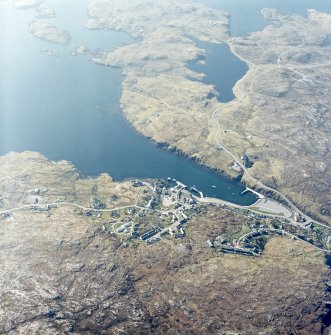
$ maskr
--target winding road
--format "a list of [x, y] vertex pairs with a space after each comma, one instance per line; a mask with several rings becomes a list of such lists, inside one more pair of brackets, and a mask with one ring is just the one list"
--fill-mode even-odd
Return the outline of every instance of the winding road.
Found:
[[291, 200], [277, 190], [266, 185], [252, 176], [239, 158], [223, 145], [219, 140], [221, 129], [220, 123], [216, 117], [216, 113], [220, 111], [224, 107], [217, 107], [212, 113], [212, 118], [216, 125], [217, 129], [215, 136], [215, 142], [217, 147], [221, 149], [233, 158], [233, 159], [241, 168], [248, 180], [252, 182], [252, 186], [257, 186], [267, 191], [273, 192], [273, 193], [278, 195], [281, 199], [285, 201], [290, 208], [299, 214], [301, 217], [306, 219], [306, 221], [312, 222], [318, 225], [322, 226], [331, 230], [331, 227], [314, 219], [310, 217], [306, 214], [301, 211]]
[[1, 211], [0, 210], [0, 215], [7, 214], [7, 213], [20, 211], [25, 209], [29, 209], [44, 210], [47, 206], [51, 207], [68, 206], [69, 206], [81, 209], [85, 211], [104, 212], [113, 212], [119, 210], [130, 208], [135, 208], [143, 210], [144, 210], [154, 211], [162, 213], [160, 211], [146, 207], [135, 205], [130, 205], [108, 209], [100, 209], [85, 207], [76, 203], [64, 202], [53, 202], [55, 203], [43, 204], [35, 204], [25, 205], [18, 207]]
[[272, 230], [269, 228], [262, 228], [264, 229], [253, 231], [252, 231], [244, 235], [239, 238], [236, 244], [237, 249], [238, 248], [240, 247], [240, 243], [244, 240], [243, 239], [250, 235], [254, 232], [258, 232], [267, 231], [274, 233], [281, 233], [282, 235], [286, 235], [305, 243], [311, 246], [320, 251], [327, 253], [331, 253], [331, 251], [329, 250], [318, 247], [311, 243], [295, 235], [284, 230], [276, 229]]

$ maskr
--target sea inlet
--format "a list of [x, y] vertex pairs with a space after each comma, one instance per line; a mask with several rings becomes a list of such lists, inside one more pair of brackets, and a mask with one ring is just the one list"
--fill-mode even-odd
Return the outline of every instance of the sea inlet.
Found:
[[[117, 181], [132, 178], [175, 178], [190, 187], [194, 185], [206, 195], [216, 197], [241, 205], [249, 205], [255, 202], [256, 196], [250, 192], [240, 195], [245, 188], [240, 182], [233, 181], [178, 154], [163, 150], [136, 132], [125, 119], [119, 107], [118, 103], [121, 92], [122, 75], [121, 70], [99, 66], [89, 61], [87, 56], [73, 56], [71, 52], [75, 46], [83, 45], [91, 49], [99, 48], [109, 51], [120, 45], [133, 42], [132, 38], [125, 33], [108, 31], [90, 31], [84, 28], [86, 17], [86, 10], [83, 1], [75, 6], [65, 6], [66, 2], [53, 0], [46, 2], [57, 12], [57, 17], [48, 21], [66, 30], [72, 35], [72, 40], [68, 46], [55, 45], [36, 38], [29, 33], [27, 27], [34, 15], [33, 10], [15, 10], [9, 1], [0, 2], [1, 53], [0, 66], [1, 75], [0, 84], [0, 155], [13, 151], [21, 152], [27, 150], [40, 152], [50, 159], [71, 161], [84, 176], [95, 176], [106, 171]], [[232, 77], [225, 80], [221, 89], [225, 92], [228, 100], [232, 98], [232, 85], [243, 76], [244, 71], [234, 73]], [[222, 58], [226, 55], [230, 61], [234, 56], [227, 47], [221, 46]], [[219, 61], [218, 67], [228, 66], [227, 62]]]

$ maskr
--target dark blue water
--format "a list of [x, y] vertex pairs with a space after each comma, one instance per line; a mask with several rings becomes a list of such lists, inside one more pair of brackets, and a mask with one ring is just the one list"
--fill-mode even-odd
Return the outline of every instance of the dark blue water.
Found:
[[324, 12], [331, 12], [331, 0], [199, 0], [199, 2], [203, 3], [213, 8], [219, 9], [227, 11], [231, 15], [230, 24], [230, 31], [232, 36], [241, 36], [247, 33], [261, 30], [271, 22], [266, 21], [261, 14], [261, 9], [266, 8], [276, 8], [284, 14], [293, 14], [306, 15], [308, 9], [315, 9]]
[[[59, 18], [48, 20], [70, 32], [73, 38], [69, 46], [58, 46], [35, 38], [27, 32], [27, 23], [33, 16], [33, 10], [23, 11], [13, 10], [9, 1], [0, 2], [0, 155], [12, 151], [30, 150], [37, 151], [54, 160], [64, 159], [73, 162], [85, 176], [94, 176], [107, 171], [116, 181], [134, 177], [141, 178], [175, 178], [189, 186], [196, 185], [204, 194], [244, 205], [253, 203], [257, 197], [251, 193], [240, 195], [244, 188], [240, 183], [234, 182], [181, 156], [160, 149], [130, 127], [119, 110], [118, 103], [122, 79], [121, 71], [96, 65], [88, 61], [87, 57], [72, 57], [71, 52], [75, 46], [83, 45], [92, 48], [100, 47], [105, 50], [111, 50], [120, 44], [133, 42], [128, 35], [121, 33], [94, 31], [87, 31], [82, 27], [86, 16], [83, 5], [85, 1], [75, 0], [83, 6], [67, 7], [55, 0], [49, 1], [57, 11]], [[39, 51], [46, 48], [59, 55], [59, 57], [51, 57]]]
[[197, 46], [202, 49], [206, 50], [205, 64], [197, 63], [190, 65], [190, 67], [193, 71], [206, 74], [203, 80], [204, 83], [214, 85], [218, 93], [218, 100], [225, 103], [234, 99], [235, 97], [232, 89], [238, 80], [239, 80], [245, 75], [248, 70], [247, 64], [233, 54], [227, 44], [214, 44], [198, 41], [196, 41]]

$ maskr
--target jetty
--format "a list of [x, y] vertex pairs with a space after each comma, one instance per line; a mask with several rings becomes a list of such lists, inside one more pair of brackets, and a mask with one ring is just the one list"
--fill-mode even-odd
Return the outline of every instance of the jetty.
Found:
[[252, 189], [248, 187], [246, 187], [246, 188], [242, 193], [241, 191], [241, 195], [243, 195], [248, 192], [251, 192], [256, 195], [259, 199], [263, 199], [264, 197], [265, 196]]

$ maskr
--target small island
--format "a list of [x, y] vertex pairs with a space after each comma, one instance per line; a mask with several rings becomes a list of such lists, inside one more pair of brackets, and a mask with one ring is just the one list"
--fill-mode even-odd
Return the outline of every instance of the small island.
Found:
[[18, 0], [14, 2], [14, 7], [18, 9], [24, 9], [37, 7], [42, 1], [43, 0]]
[[66, 45], [70, 43], [71, 37], [69, 33], [59, 28], [44, 21], [39, 20], [35, 20], [37, 21], [34, 21], [30, 24], [29, 31], [36, 37], [43, 40], [54, 43], [59, 44]]

